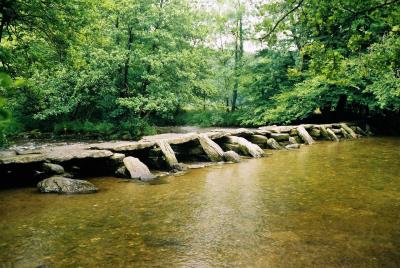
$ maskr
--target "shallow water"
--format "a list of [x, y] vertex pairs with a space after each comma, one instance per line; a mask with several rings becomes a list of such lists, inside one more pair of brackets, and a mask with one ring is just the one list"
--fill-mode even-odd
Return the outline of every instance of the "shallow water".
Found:
[[40, 265], [51, 267], [292, 267], [400, 267], [400, 138], [370, 138], [338, 143], [325, 142], [303, 147], [297, 151], [274, 151], [272, 157], [246, 160], [241, 163], [192, 170], [189, 174], [178, 177], [167, 177], [152, 185], [109, 178], [99, 178], [90, 180], [102, 190], [98, 194], [67, 196], [38, 194], [34, 188], [0, 191], [0, 267], [34, 267]]

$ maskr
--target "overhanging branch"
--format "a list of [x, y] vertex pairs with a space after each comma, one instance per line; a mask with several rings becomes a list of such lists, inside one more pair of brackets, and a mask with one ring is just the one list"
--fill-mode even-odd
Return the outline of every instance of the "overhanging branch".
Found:
[[267, 34], [260, 38], [263, 40], [269, 38], [272, 33], [274, 32], [281, 22], [285, 20], [287, 17], [288, 16], [295, 11], [302, 5], [305, 0], [300, 0], [297, 5], [290, 10], [285, 14], [277, 21], [273, 27]]

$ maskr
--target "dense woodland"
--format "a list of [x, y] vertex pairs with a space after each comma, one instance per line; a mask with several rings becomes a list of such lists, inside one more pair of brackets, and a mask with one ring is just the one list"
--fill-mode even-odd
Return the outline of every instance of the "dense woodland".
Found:
[[[77, 134], [110, 139], [130, 139], [155, 132], [153, 126], [170, 125], [233, 126], [256, 126], [275, 123], [286, 124], [318, 115], [345, 114], [360, 117], [398, 115], [400, 108], [400, 0], [289, 0], [253, 1], [233, 0], [227, 1], [153, 0], [1, 0], [0, 51], [0, 126], [1, 144], [11, 140], [24, 133], [39, 137], [43, 133], [52, 133], [56, 135]], [[246, 51], [246, 44], [261, 48], [255, 51]]]

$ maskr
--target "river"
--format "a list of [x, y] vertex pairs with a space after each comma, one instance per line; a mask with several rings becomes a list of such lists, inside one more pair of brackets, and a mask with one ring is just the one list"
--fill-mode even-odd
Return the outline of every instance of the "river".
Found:
[[339, 142], [322, 142], [293, 151], [274, 151], [272, 156], [260, 159], [248, 159], [239, 164], [218, 165], [190, 171], [188, 174], [176, 177], [165, 177], [153, 184], [134, 182], [113, 178], [96, 178], [89, 180], [100, 188], [100, 192], [92, 195], [72, 195], [68, 196], [37, 193], [35, 188], [0, 190], [0, 266], [9, 267], [123, 267], [400, 267], [400, 138], [365, 138], [356, 140]]

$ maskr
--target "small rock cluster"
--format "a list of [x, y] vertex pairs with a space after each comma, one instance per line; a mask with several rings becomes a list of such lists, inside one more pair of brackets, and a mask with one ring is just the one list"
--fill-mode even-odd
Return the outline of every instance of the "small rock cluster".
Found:
[[66, 173], [64, 169], [61, 165], [52, 163], [44, 163], [43, 166], [42, 171], [37, 174], [51, 177], [49, 177], [39, 182], [37, 186], [38, 190], [43, 193], [75, 194], [94, 193], [99, 190], [91, 183], [87, 181], [83, 180], [72, 179], [72, 175], [70, 173]]

